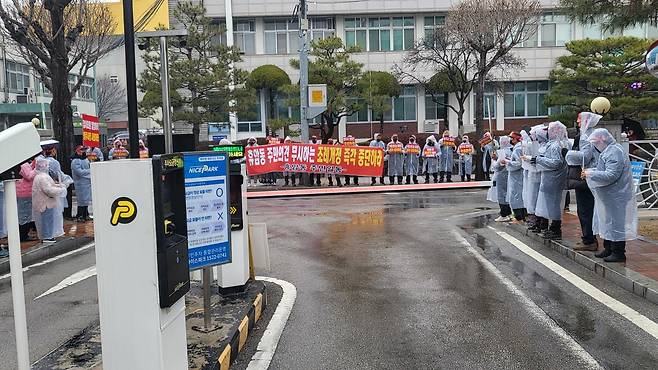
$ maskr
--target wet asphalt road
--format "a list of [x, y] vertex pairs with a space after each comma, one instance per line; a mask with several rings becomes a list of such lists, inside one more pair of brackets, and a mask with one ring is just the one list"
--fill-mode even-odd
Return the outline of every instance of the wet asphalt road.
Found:
[[[483, 208], [496, 206], [484, 201], [485, 191], [439, 191], [435, 192], [257, 200], [249, 200], [250, 222], [267, 222], [273, 276], [296, 284], [298, 296], [270, 368], [283, 369], [579, 369], [603, 367], [610, 369], [654, 369], [658, 367], [658, 341], [616, 313], [584, 294], [577, 288], [519, 251], [488, 228], [490, 216], [481, 216]], [[600, 278], [571, 261], [538, 246], [539, 251], [605, 292], [653, 320], [658, 321], [656, 306]], [[480, 254], [491, 261], [502, 278], [491, 272], [460, 243], [454, 231], [461, 232]], [[526, 301], [504, 284], [504, 279], [527, 297]], [[540, 308], [532, 310], [529, 299]]]

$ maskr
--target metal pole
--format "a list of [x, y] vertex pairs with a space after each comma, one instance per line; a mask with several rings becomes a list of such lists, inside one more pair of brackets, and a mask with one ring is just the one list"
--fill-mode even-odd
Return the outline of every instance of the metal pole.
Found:
[[162, 93], [162, 114], [164, 134], [165, 152], [167, 154], [173, 153], [173, 148], [172, 125], [170, 116], [171, 112], [169, 90], [168, 58], [167, 38], [164, 35], [159, 38], [160, 42], [160, 59], [161, 67], [160, 74]]
[[[234, 42], [232, 8], [232, 0], [225, 0], [225, 11], [226, 25], [227, 47], [234, 47]], [[238, 118], [236, 112], [230, 109], [229, 114], [229, 133], [231, 142], [237, 140], [238, 122]], [[229, 85], [229, 90], [233, 91], [235, 87], [232, 76]], [[229, 103], [229, 107], [234, 107], [236, 103], [233, 99]], [[233, 71], [233, 66], [232, 62], [230, 66], [231, 70], [231, 74]]]
[[127, 92], [128, 114], [129, 148], [131, 158], [139, 158], [139, 143], [137, 101], [136, 71], [135, 68], [135, 43], [133, 17], [132, 0], [123, 0], [124, 34], [125, 59], [126, 65], [126, 84]]
[[308, 95], [308, 42], [307, 33], [308, 29], [307, 8], [306, 0], [300, 0], [299, 17], [299, 25], [300, 29], [299, 33], [300, 57], [300, 121], [301, 139], [302, 143], [307, 143], [309, 140], [309, 127], [307, 118], [308, 100], [307, 93]]
[[11, 282], [16, 338], [17, 358], [18, 370], [29, 370], [30, 366], [25, 302], [20, 240], [18, 218], [18, 212], [16, 190], [16, 180], [4, 181], [5, 197], [5, 217], [8, 234]]
[[203, 294], [204, 316], [204, 327], [207, 332], [212, 330], [211, 309], [211, 291], [210, 287], [212, 279], [212, 267], [203, 267]]

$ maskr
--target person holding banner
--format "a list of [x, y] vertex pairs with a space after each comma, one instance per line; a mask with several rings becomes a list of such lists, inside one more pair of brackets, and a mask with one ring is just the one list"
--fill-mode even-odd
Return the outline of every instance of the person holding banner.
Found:
[[[329, 174], [327, 175], [329, 183], [329, 186], [333, 186], [333, 179], [335, 178], [337, 186], [342, 187], [343, 186], [339, 175], [331, 175]], [[333, 138], [329, 138], [327, 142], [328, 145], [340, 145], [340, 144], [337, 139], [335, 143]]]
[[[347, 135], [343, 140], [343, 146], [356, 146], [356, 143], [355, 138], [351, 135]], [[346, 177], [345, 175], [345, 182], [346, 186], [350, 186], [350, 179], [351, 177], [355, 186], [359, 186], [359, 177], [357, 176], [351, 176], [347, 175]]]
[[531, 158], [545, 152], [545, 147], [548, 141], [546, 126], [540, 124], [530, 128], [529, 142], [526, 147], [526, 151], [523, 157], [523, 164], [528, 171], [527, 177], [524, 181], [524, 205], [529, 216], [533, 216], [527, 223], [529, 231], [538, 233], [547, 228], [546, 223], [543, 219], [535, 214], [541, 179], [542, 172], [538, 169], [536, 164], [529, 163]]
[[[313, 186], [317, 184], [317, 186], [321, 186], [321, 174], [317, 173], [317, 174], [310, 173], [310, 185]], [[313, 144], [319, 144], [317, 136], [313, 135], [308, 143]]]
[[410, 135], [408, 144], [404, 148], [405, 157], [406, 177], [406, 184], [410, 184], [413, 177], [413, 184], [418, 184], [419, 161], [420, 153], [420, 146], [416, 142], [416, 138], [414, 135]]
[[637, 239], [638, 218], [633, 179], [628, 155], [621, 146], [606, 129], [598, 128], [593, 131], [588, 140], [600, 154], [595, 168], [582, 170], [582, 178], [586, 180], [596, 200], [597, 231], [604, 241], [604, 250], [594, 256], [601, 258], [606, 262], [622, 262], [626, 260], [625, 251], [626, 241]]
[[104, 161], [104, 156], [100, 148], [96, 147], [90, 147], [88, 148], [87, 149], [87, 159], [91, 162], [99, 162]]
[[398, 185], [402, 184], [402, 180], [404, 175], [403, 169], [404, 159], [404, 147], [402, 143], [398, 141], [398, 134], [393, 134], [390, 141], [387, 145], [386, 152], [389, 158], [388, 163], [388, 170], [389, 182], [392, 186], [397, 177], [397, 183]]
[[[374, 138], [375, 139], [370, 142], [369, 147], [382, 148], [380, 149], [386, 150], [386, 146], [383, 141], [382, 142], [381, 136], [378, 132], [374, 134]], [[383, 171], [379, 179], [381, 185], [385, 184], [384, 183], [384, 176]], [[371, 180], [371, 184], [372, 186], [376, 185], [376, 177], [372, 177]]]
[[458, 148], [458, 153], [460, 158], [459, 171], [460, 176], [462, 182], [466, 181], [470, 182], [473, 168], [473, 160], [472, 156], [474, 151], [474, 146], [469, 142], [469, 138], [466, 134], [462, 138], [462, 142]]
[[524, 174], [522, 166], [523, 145], [521, 140], [522, 138], [521, 134], [512, 131], [509, 136], [510, 136], [513, 147], [509, 161], [507, 161], [508, 183], [507, 195], [508, 201], [513, 212], [515, 221], [524, 222], [526, 217], [526, 211], [523, 198]]
[[424, 147], [422, 152], [423, 162], [423, 168], [425, 175], [425, 183], [431, 182], [429, 178], [431, 174], [435, 183], [438, 183], [438, 172], [439, 162], [437, 145], [435, 136], [431, 135], [426, 139], [426, 143]]
[[[245, 148], [245, 149], [258, 147], [257, 141], [255, 137], [251, 137], [247, 139], [247, 144]], [[248, 176], [248, 180], [247, 187], [256, 186], [258, 183], [258, 176]]]
[[507, 199], [508, 181], [507, 163], [511, 158], [511, 141], [509, 136], [502, 136], [500, 139], [500, 149], [494, 154], [495, 160], [492, 164], [491, 168], [494, 172], [496, 191], [496, 197], [500, 210], [499, 217], [494, 220], [497, 222], [507, 222], [512, 221], [512, 211]]
[[149, 157], [149, 149], [146, 147], [144, 142], [140, 138], [139, 143], [139, 158], [142, 159], [148, 159]]
[[[296, 188], [296, 174], [293, 172], [283, 172], [285, 184], [285, 186], [289, 186], [290, 182], [291, 179], [292, 181], [292, 186]], [[284, 140], [284, 144], [290, 144], [292, 143], [292, 139], [288, 135]]]
[[493, 157], [493, 153], [500, 147], [498, 143], [492, 136], [490, 132], [485, 132], [483, 138], [479, 141], [480, 149], [483, 153], [482, 165], [485, 178], [486, 182], [491, 180], [490, 174]]
[[121, 141], [122, 140], [116, 139], [113, 144], [113, 148], [109, 151], [108, 158], [110, 160], [116, 160], [129, 158], [129, 154], [128, 150], [125, 149]]
[[440, 178], [439, 182], [444, 182], [444, 177], [447, 182], [452, 182], [451, 178], [453, 169], [453, 158], [456, 147], [455, 138], [451, 136], [449, 131], [445, 130], [443, 136], [439, 141], [439, 149], [440, 153], [439, 164], [439, 170]]

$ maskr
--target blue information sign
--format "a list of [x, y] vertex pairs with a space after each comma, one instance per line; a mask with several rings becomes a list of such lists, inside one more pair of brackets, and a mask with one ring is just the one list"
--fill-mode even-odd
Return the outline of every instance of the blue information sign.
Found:
[[631, 168], [633, 180], [637, 193], [637, 187], [638, 187], [645, 168], [646, 163], [644, 162], [632, 161], [629, 163], [631, 164]]
[[195, 269], [228, 263], [231, 261], [230, 229], [229, 196], [228, 174], [229, 156], [223, 153], [211, 152], [209, 153], [192, 153], [184, 155], [185, 189], [187, 210], [186, 214], [188, 235], [189, 263], [190, 269]]

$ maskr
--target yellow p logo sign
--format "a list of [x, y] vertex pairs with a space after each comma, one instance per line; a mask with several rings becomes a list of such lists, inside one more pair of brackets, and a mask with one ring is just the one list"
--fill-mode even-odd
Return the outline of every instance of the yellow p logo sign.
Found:
[[115, 200], [112, 205], [111, 210], [112, 215], [111, 218], [111, 225], [116, 227], [119, 223], [126, 224], [132, 222], [136, 218], [137, 214], [137, 208], [134, 202], [130, 198], [124, 197], [120, 197]]

